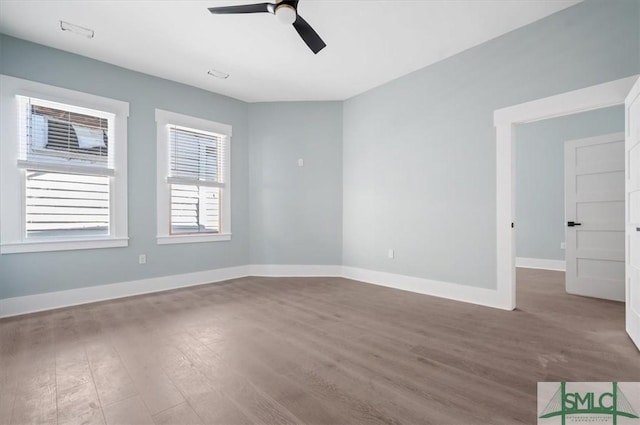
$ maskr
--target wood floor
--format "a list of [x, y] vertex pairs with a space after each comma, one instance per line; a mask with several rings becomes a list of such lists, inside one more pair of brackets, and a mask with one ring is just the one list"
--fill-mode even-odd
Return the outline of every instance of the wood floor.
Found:
[[624, 332], [624, 305], [564, 294], [562, 272], [518, 270], [518, 311], [508, 312], [389, 289], [338, 278], [250, 278], [0, 320], [0, 423], [5, 424], [357, 424], [536, 424], [536, 382], [541, 381], [640, 381], [640, 355]]

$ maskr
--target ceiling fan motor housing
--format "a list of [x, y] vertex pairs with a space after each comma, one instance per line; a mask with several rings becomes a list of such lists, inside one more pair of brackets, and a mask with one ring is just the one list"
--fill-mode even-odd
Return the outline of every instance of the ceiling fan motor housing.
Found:
[[307, 22], [307, 21], [297, 14], [297, 10], [298, 0], [276, 0], [276, 3], [267, 3], [249, 4], [233, 6], [214, 7], [208, 8], [209, 12], [216, 15], [223, 14], [241, 14], [264, 13], [275, 14], [278, 20], [283, 24], [292, 25], [307, 46], [316, 54], [323, 49], [326, 45], [320, 37]]
[[279, 3], [276, 7], [275, 14], [278, 19], [281, 23], [289, 25], [294, 23], [297, 17], [297, 13], [294, 7], [288, 4], [284, 3]]

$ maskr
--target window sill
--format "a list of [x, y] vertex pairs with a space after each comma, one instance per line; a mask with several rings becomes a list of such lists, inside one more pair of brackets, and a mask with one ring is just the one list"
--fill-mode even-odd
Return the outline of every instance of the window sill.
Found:
[[190, 243], [210, 242], [227, 241], [231, 240], [231, 233], [225, 233], [223, 234], [205, 234], [201, 235], [197, 234], [185, 235], [157, 236], [157, 245], [171, 244]]
[[93, 239], [72, 240], [32, 241], [27, 241], [15, 243], [6, 243], [0, 245], [0, 254], [26, 253], [33, 252], [60, 251], [69, 250], [97, 249], [101, 248], [128, 247], [128, 238], [109, 238], [99, 239], [95, 238]]

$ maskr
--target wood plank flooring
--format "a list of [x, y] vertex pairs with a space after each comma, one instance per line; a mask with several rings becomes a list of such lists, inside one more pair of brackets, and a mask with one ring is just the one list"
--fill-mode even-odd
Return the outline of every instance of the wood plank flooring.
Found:
[[520, 269], [518, 273], [518, 311], [508, 312], [389, 289], [338, 278], [243, 278], [222, 283], [135, 297], [0, 320], [0, 424], [229, 424], [535, 424], [537, 381], [640, 381], [640, 355], [624, 332], [624, 304], [564, 294], [563, 273]]

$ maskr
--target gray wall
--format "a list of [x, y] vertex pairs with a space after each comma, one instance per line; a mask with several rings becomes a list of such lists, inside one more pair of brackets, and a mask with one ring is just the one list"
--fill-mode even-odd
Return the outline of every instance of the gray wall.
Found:
[[[248, 170], [248, 108], [246, 103], [191, 87], [131, 71], [111, 65], [10, 37], [0, 35], [0, 73], [129, 102], [131, 111], [128, 123], [128, 171], [129, 247], [123, 248], [2, 255], [0, 259], [0, 299], [4, 298], [161, 276], [206, 270], [249, 263]], [[233, 125], [233, 135], [231, 149], [233, 190], [232, 195], [232, 223], [233, 239], [228, 242], [164, 245], [156, 245], [156, 137], [154, 108], [159, 108]], [[138, 265], [138, 254], [147, 254], [147, 265]]]
[[584, 113], [516, 126], [515, 130], [516, 164], [515, 180], [516, 202], [516, 256], [542, 259], [565, 260], [564, 250], [560, 248], [560, 243], [565, 241], [564, 206], [564, 142], [572, 140], [624, 131], [624, 106], [617, 106]]
[[[251, 202], [250, 223], [250, 244], [251, 260], [252, 264], [341, 264], [342, 253], [342, 102], [294, 102], [253, 104], [249, 106], [250, 138], [250, 198]], [[303, 158], [304, 166], [298, 167], [298, 158]]]
[[[0, 73], [130, 102], [129, 135], [129, 248], [0, 255], [0, 298], [25, 295], [251, 263], [290, 264], [340, 264], [490, 288], [495, 286], [495, 136], [491, 118], [494, 109], [640, 73], [640, 3], [636, 0], [588, 1], [341, 103], [250, 104], [17, 39], [0, 35]], [[231, 124], [235, 133], [232, 142], [232, 242], [157, 246], [155, 240], [155, 107]], [[137, 265], [137, 255], [148, 255], [148, 265]], [[388, 248], [396, 249], [396, 259], [385, 258]], [[305, 158], [305, 167], [297, 168], [299, 157]]]
[[[620, 1], [586, 1], [556, 14], [346, 101], [344, 107], [343, 166], [343, 264], [353, 266], [487, 288], [495, 288], [496, 271], [495, 186], [495, 132], [491, 121], [495, 109], [636, 74], [640, 71], [640, 3], [636, 0]], [[387, 248], [395, 248], [396, 259], [386, 259]]]

